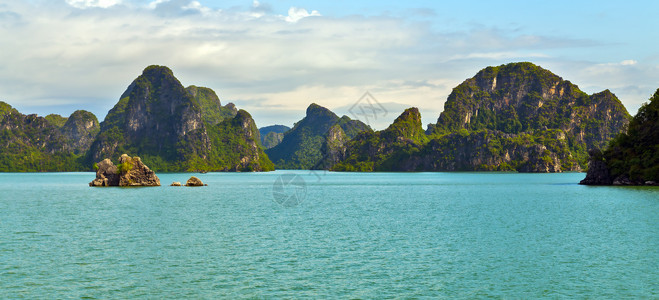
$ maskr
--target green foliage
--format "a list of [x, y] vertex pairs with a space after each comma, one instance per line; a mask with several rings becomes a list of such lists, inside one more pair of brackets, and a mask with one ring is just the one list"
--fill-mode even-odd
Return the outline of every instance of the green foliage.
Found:
[[117, 165], [118, 171], [123, 174], [127, 173], [132, 170], [134, 166], [132, 162], [127, 161], [125, 162]]
[[2, 101], [0, 101], [0, 120], [13, 111], [15, 111], [10, 105]]
[[631, 180], [640, 181], [659, 181], [659, 89], [657, 89], [654, 94], [649, 100], [649, 102], [642, 105], [637, 114], [630, 122], [626, 133], [622, 133], [610, 142], [607, 149], [603, 152], [603, 157], [610, 169], [611, 175], [615, 177], [623, 175], [627, 175]]
[[94, 163], [93, 166], [94, 171], [98, 171], [99, 169], [99, 167], [97, 163]]
[[193, 85], [186, 88], [188, 92], [198, 104], [201, 110], [202, 117], [205, 123], [212, 125], [220, 123], [224, 118], [222, 114], [222, 108], [220, 100], [216, 93], [212, 89], [203, 87], [198, 87]]
[[62, 117], [61, 115], [55, 114], [50, 114], [45, 117], [45, 118], [49, 123], [58, 128], [59, 128], [63, 127], [66, 122], [68, 118]]

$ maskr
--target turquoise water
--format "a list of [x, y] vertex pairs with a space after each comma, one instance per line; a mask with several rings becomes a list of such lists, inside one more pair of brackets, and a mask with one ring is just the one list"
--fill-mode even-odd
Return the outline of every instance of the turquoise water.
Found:
[[[86, 184], [94, 178], [92, 173], [0, 174], [0, 298], [437, 298], [575, 298], [655, 298], [659, 297], [659, 188], [643, 187], [585, 187], [576, 184], [585, 174], [443, 173], [361, 173], [297, 172], [305, 184], [279, 190], [297, 196], [295, 205], [282, 206], [273, 196], [273, 185], [280, 175], [292, 172], [280, 171], [267, 173], [211, 173], [198, 175], [208, 187], [90, 188]], [[186, 180], [191, 174], [160, 174], [162, 184]]]

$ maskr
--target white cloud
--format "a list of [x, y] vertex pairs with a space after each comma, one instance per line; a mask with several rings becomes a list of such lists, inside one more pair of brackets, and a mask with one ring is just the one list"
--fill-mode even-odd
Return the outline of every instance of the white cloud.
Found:
[[545, 58], [549, 57], [549, 55], [541, 53], [512, 52], [482, 52], [484, 53], [476, 52], [471, 53], [453, 55], [448, 60], [454, 60], [477, 59], [492, 59], [496, 60], [507, 59], [534, 58]]
[[154, 0], [149, 3], [147, 7], [151, 9], [155, 9], [158, 5], [170, 1], [168, 0]]
[[[523, 35], [497, 30], [469, 30], [457, 32], [439, 32], [430, 25], [393, 17], [322, 17], [318, 11], [292, 7], [287, 16], [278, 15], [264, 3], [254, 2], [242, 9], [214, 10], [204, 6], [204, 1], [178, 0], [160, 0], [136, 2], [112, 0], [68, 0], [69, 5], [60, 4], [43, 7], [28, 1], [14, 1], [2, 8], [21, 19], [7, 26], [9, 19], [0, 19], [0, 42], [3, 62], [0, 66], [0, 98], [27, 113], [47, 114], [53, 106], [68, 106], [71, 112], [78, 108], [91, 110], [102, 119], [128, 85], [148, 64], [168, 65], [185, 86], [193, 84], [213, 88], [224, 102], [234, 101], [252, 113], [260, 126], [278, 123], [291, 124], [302, 116], [309, 103], [314, 102], [333, 108], [349, 106], [368, 90], [382, 103], [400, 103], [420, 108], [425, 124], [436, 120], [451, 89], [486, 66], [528, 59], [581, 86], [588, 92], [609, 88], [624, 101], [646, 94], [639, 102], [645, 101], [659, 81], [659, 71], [627, 57], [616, 58], [614, 65], [569, 61], [556, 54], [559, 49], [584, 47], [590, 52], [598, 43], [582, 40]], [[78, 9], [104, 6], [112, 9]], [[392, 112], [390, 116], [394, 118], [401, 112]]]
[[83, 9], [96, 7], [105, 8], [111, 7], [116, 5], [121, 4], [122, 0], [66, 0], [66, 3], [74, 7]]
[[285, 20], [288, 22], [294, 23], [304, 18], [310, 17], [313, 16], [321, 16], [321, 15], [318, 11], [314, 10], [312, 10], [310, 14], [306, 9], [302, 8], [292, 7], [288, 9], [288, 16], [285, 17]]
[[192, 10], [197, 11], [203, 14], [208, 14], [212, 12], [212, 9], [209, 8], [202, 5], [200, 2], [196, 1], [191, 1], [190, 3], [182, 7], [183, 10]]

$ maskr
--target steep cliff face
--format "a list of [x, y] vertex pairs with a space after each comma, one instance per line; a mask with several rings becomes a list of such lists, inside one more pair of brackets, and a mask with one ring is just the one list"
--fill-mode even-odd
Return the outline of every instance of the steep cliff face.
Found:
[[89, 148], [100, 130], [100, 125], [95, 115], [90, 112], [82, 110], [77, 110], [70, 116], [60, 129], [67, 141], [67, 149], [74, 152], [76, 154], [84, 154]]
[[323, 154], [322, 162], [312, 167], [315, 169], [329, 169], [343, 159], [344, 159], [346, 151], [346, 145], [349, 139], [344, 131], [339, 124], [335, 124], [331, 126], [326, 135], [325, 140], [322, 145], [321, 150]]
[[560, 172], [564, 170], [578, 170], [578, 165], [574, 157], [570, 153], [565, 135], [561, 130], [547, 130], [538, 135], [524, 134], [508, 134], [500, 131], [486, 130], [473, 131], [461, 130], [456, 132], [433, 139], [418, 152], [411, 155], [409, 159], [401, 163], [403, 170], [428, 171], [508, 171], [531, 172]]
[[[265, 151], [275, 164], [278, 169], [328, 169], [335, 158], [328, 159], [326, 151], [331, 150], [333, 155], [344, 150], [332, 148], [338, 145], [340, 140], [347, 140], [364, 131], [370, 131], [370, 127], [358, 120], [352, 120], [346, 116], [340, 118], [328, 109], [314, 103], [307, 108], [305, 118], [295, 124], [293, 128], [285, 133], [281, 143], [274, 147]], [[331, 130], [336, 125], [340, 128], [345, 137], [339, 135], [342, 134], [337, 129]]]
[[559, 129], [564, 132], [571, 148], [581, 165], [585, 166], [588, 149], [600, 147], [624, 129], [630, 118], [629, 114], [617, 97], [608, 90], [592, 95], [588, 95], [580, 90], [577, 86], [538, 66], [528, 63], [513, 63], [496, 67], [488, 67], [455, 88], [449, 97], [434, 129], [435, 133], [445, 133], [461, 129], [473, 131], [486, 129], [515, 134], [548, 129]]
[[[227, 105], [225, 110], [214, 91], [207, 88], [192, 86], [187, 89], [176, 79], [170, 69], [160, 66], [149, 66], [129, 86], [101, 124], [101, 131], [91, 146], [89, 156], [91, 161], [98, 161], [105, 157], [113, 157], [125, 153], [136, 153], [156, 171], [193, 171], [246, 170], [250, 168], [235, 168], [236, 165], [245, 164], [255, 170], [267, 170], [269, 167], [254, 166], [250, 155], [251, 147], [227, 149], [223, 143], [239, 142], [249, 144], [256, 137], [258, 149], [258, 129], [254, 134], [253, 127], [235, 121], [252, 119], [237, 111], [233, 105]], [[263, 162], [270, 163], [266, 155], [257, 157], [256, 163]], [[218, 149], [236, 153], [228, 155]], [[236, 136], [226, 136], [230, 132], [237, 134]], [[225, 140], [216, 138], [225, 135]], [[248, 131], [243, 126], [249, 127]]]
[[406, 110], [385, 130], [376, 132], [370, 131], [362, 133], [348, 143], [344, 156], [332, 169], [338, 171], [404, 171], [407, 167], [404, 163], [409, 160], [410, 156], [419, 151], [428, 140], [422, 127], [420, 114], [417, 108], [412, 107]]
[[597, 149], [590, 152], [590, 161], [587, 176], [580, 184], [595, 185], [659, 185], [659, 89], [657, 89], [652, 97], [639, 110], [637, 114], [631, 121], [626, 132], [622, 133], [612, 140], [603, 152]]

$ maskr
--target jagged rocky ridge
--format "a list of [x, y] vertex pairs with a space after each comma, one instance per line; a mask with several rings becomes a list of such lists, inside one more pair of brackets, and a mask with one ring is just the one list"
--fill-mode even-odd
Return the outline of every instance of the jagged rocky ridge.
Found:
[[351, 120], [348, 116], [339, 117], [328, 109], [314, 103], [307, 108], [305, 117], [284, 134], [282, 141], [274, 147], [265, 151], [279, 169], [328, 169], [336, 163], [344, 156], [346, 142], [362, 131], [372, 131], [369, 126], [358, 120]]
[[44, 118], [33, 114], [29, 115], [24, 115], [6, 103], [0, 101], [0, 171], [7, 172], [64, 171], [76, 171], [90, 169], [81, 163], [81, 156], [86, 152], [93, 138], [99, 132], [99, 124], [97, 119], [92, 113], [80, 110], [73, 113], [70, 117], [66, 118], [56, 115], [50, 115]]
[[[489, 170], [531, 172], [579, 171], [587, 164], [587, 150], [601, 146], [624, 129], [630, 117], [620, 101], [608, 90], [592, 95], [588, 95], [579, 90], [577, 86], [544, 69], [530, 63], [512, 63], [496, 67], [488, 67], [456, 87], [450, 95], [436, 124], [431, 124], [426, 132], [426, 142], [400, 135], [401, 140], [380, 138], [388, 129], [381, 134], [362, 135], [350, 142], [343, 161], [335, 166], [334, 170], [375, 171], [462, 171]], [[407, 111], [393, 123], [414, 124], [415, 132], [420, 130], [420, 123], [414, 121], [418, 112]]]
[[590, 160], [587, 176], [579, 183], [587, 185], [658, 185], [659, 181], [659, 89], [657, 89], [652, 97], [639, 110], [630, 123], [627, 131], [622, 133], [612, 140], [604, 151], [594, 149], [590, 151]]

